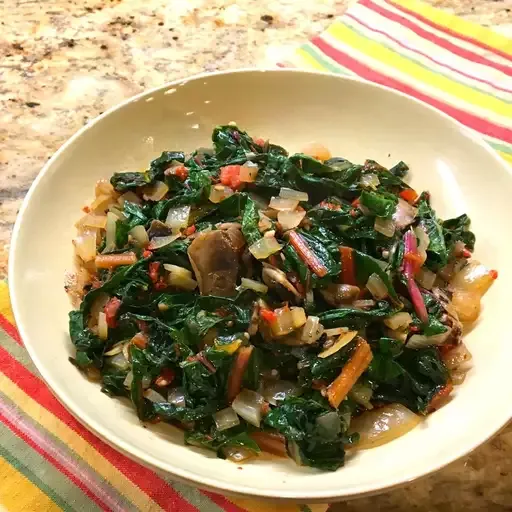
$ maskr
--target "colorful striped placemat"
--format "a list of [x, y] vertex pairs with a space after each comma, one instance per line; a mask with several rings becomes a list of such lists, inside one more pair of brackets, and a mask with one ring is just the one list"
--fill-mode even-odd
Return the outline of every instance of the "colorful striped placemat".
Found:
[[[28, 511], [110, 511], [243, 512], [326, 512], [327, 505], [298, 506], [264, 503], [251, 500], [228, 498], [172, 481], [123, 456], [87, 430], [64, 409], [41, 380], [25, 349], [14, 324], [6, 282], [0, 282], [0, 505], [9, 512]], [[469, 23], [414, 0], [360, 0], [324, 32], [299, 48], [282, 66], [310, 68], [356, 76], [388, 86], [420, 99], [452, 116], [480, 135], [506, 159], [512, 162], [512, 41], [487, 29]]]
[[512, 40], [483, 27], [468, 22], [416, 0], [360, 0], [326, 30], [301, 47], [280, 66], [310, 68], [358, 77], [390, 87], [421, 100], [453, 117], [481, 136], [505, 159], [512, 163]]

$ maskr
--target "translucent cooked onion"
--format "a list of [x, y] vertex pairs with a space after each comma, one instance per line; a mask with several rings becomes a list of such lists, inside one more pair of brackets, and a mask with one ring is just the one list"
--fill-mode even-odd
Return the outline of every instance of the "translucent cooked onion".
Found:
[[117, 204], [114, 198], [110, 195], [106, 195], [102, 194], [97, 197], [90, 205], [90, 210], [94, 212], [100, 213], [104, 213], [106, 209], [114, 203]]
[[241, 424], [238, 416], [231, 406], [226, 408], [217, 412], [213, 416], [214, 420], [218, 431], [226, 430], [232, 427]]
[[457, 314], [460, 321], [465, 322], [472, 322], [476, 321], [480, 313], [481, 307], [481, 295], [477, 292], [456, 288], [453, 293], [451, 303]]
[[482, 296], [486, 293], [496, 278], [496, 274], [477, 261], [472, 261], [460, 270], [453, 278], [450, 283], [453, 288], [469, 292], [474, 292]]
[[374, 273], [370, 275], [370, 276], [366, 284], [366, 286], [372, 295], [376, 300], [380, 300], [386, 298], [388, 295], [388, 290], [385, 284], [378, 274]]
[[130, 388], [133, 381], [133, 378], [134, 376], [132, 371], [129, 371], [123, 383], [124, 387], [129, 388]]
[[353, 340], [357, 334], [357, 331], [347, 331], [341, 333], [341, 334], [334, 344], [330, 347], [318, 354], [318, 358], [326, 358], [334, 354]]
[[266, 294], [268, 291], [268, 286], [260, 282], [250, 279], [246, 278], [242, 278], [240, 287], [243, 289], [249, 289], [254, 291], [257, 293]]
[[322, 144], [317, 142], [312, 142], [307, 144], [307, 145], [303, 147], [302, 152], [303, 153], [321, 161], [329, 160], [332, 155], [328, 148]]
[[98, 335], [102, 340], [106, 340], [108, 337], [108, 327], [106, 319], [106, 314], [102, 311], [101, 310], [98, 314]]
[[447, 329], [447, 331], [443, 333], [432, 336], [427, 336], [416, 334], [411, 337], [406, 344], [407, 348], [414, 349], [418, 349], [425, 348], [431, 346], [437, 346], [443, 344], [451, 334], [451, 329]]
[[185, 268], [170, 264], [164, 264], [164, 268], [169, 272], [168, 282], [170, 286], [174, 286], [178, 288], [190, 291], [194, 290], [198, 284], [196, 280], [194, 280], [191, 271]]
[[392, 217], [395, 222], [396, 226], [400, 229], [404, 228], [412, 223], [417, 213], [417, 209], [412, 206], [407, 202], [400, 198], [399, 198], [396, 210]]
[[310, 199], [308, 193], [291, 189], [290, 188], [282, 187], [279, 193], [279, 197], [283, 198], [284, 199], [295, 200], [300, 202], [302, 201], [306, 202]]
[[159, 201], [164, 198], [169, 190], [168, 186], [164, 182], [160, 181], [156, 181], [151, 187], [147, 187], [142, 197], [147, 201], [149, 200], [154, 201]]
[[229, 187], [219, 184], [211, 187], [209, 199], [212, 203], [219, 203], [228, 197], [234, 194], [234, 191]]
[[114, 250], [116, 247], [115, 239], [116, 233], [116, 224], [119, 218], [113, 213], [108, 211], [107, 216], [106, 229], [105, 248], [103, 252], [108, 252]]
[[328, 338], [334, 336], [338, 336], [342, 334], [343, 333], [348, 331], [348, 328], [346, 327], [339, 327], [335, 328], [327, 329], [324, 331], [324, 333]]
[[[112, 356], [120, 353], [123, 352], [125, 345], [129, 342], [123, 341], [122, 341], [113, 345], [108, 351], [104, 353], [104, 356]], [[124, 353], [125, 357], [126, 359], [126, 353], [125, 355]]]
[[385, 219], [380, 217], [376, 217], [374, 224], [374, 229], [378, 232], [382, 234], [387, 237], [391, 237], [394, 235], [396, 226], [395, 227], [395, 222], [391, 219]]
[[95, 259], [97, 251], [96, 240], [96, 231], [90, 230], [84, 230], [74, 241], [74, 245], [76, 254], [86, 263]]
[[159, 393], [153, 389], [149, 388], [144, 393], [145, 398], [154, 403], [163, 403], [167, 402], [165, 398]]
[[421, 267], [415, 276], [416, 281], [425, 289], [431, 290], [437, 277], [435, 273], [424, 267]]
[[369, 384], [363, 384], [360, 382], [356, 382], [349, 392], [348, 396], [357, 403], [364, 406], [365, 408], [369, 410], [373, 409], [373, 406], [370, 401], [373, 395], [373, 391]]
[[411, 316], [408, 312], [400, 312], [390, 317], [385, 319], [384, 320], [384, 324], [394, 331], [400, 328], [403, 328], [411, 324], [413, 320]]
[[277, 219], [283, 231], [287, 231], [288, 230], [293, 229], [298, 226], [304, 218], [306, 214], [306, 210], [298, 211], [279, 211], [278, 214]]
[[103, 229], [106, 227], [107, 219], [106, 215], [87, 214], [81, 218], [75, 225], [77, 228], [88, 227], [98, 229]]
[[427, 256], [426, 251], [430, 243], [430, 239], [425, 229], [422, 225], [420, 225], [414, 228], [414, 233], [418, 239], [417, 250], [421, 258], [421, 264], [423, 265], [426, 260]]
[[453, 370], [467, 367], [472, 358], [471, 354], [463, 342], [448, 352], [444, 354], [442, 358], [445, 365], [449, 370]]
[[104, 195], [113, 196], [115, 193], [114, 189], [112, 185], [109, 180], [105, 179], [101, 179], [96, 182], [95, 189], [95, 196], [98, 197], [102, 195]]
[[143, 225], [137, 225], [128, 232], [139, 247], [146, 247], [149, 242], [149, 237]]
[[300, 201], [293, 199], [287, 199], [280, 197], [272, 197], [269, 204], [269, 207], [275, 210], [282, 211], [295, 211]]
[[366, 412], [352, 420], [350, 430], [354, 432], [358, 432], [360, 437], [356, 447], [358, 449], [367, 449], [376, 447], [387, 443], [406, 434], [421, 422], [421, 418], [401, 404], [391, 404], [381, 408]]
[[276, 381], [272, 381], [266, 382], [263, 388], [262, 393], [263, 398], [268, 402], [273, 405], [278, 405], [278, 402], [284, 400], [290, 396], [297, 396], [300, 392], [300, 388], [294, 383], [289, 381], [283, 380]]
[[283, 246], [279, 244], [275, 237], [263, 237], [249, 247], [249, 250], [256, 259], [262, 260], [267, 258], [271, 255], [281, 250]]
[[308, 344], [314, 343], [316, 341], [321, 337], [324, 331], [324, 327], [319, 321], [319, 317], [317, 316], [309, 315], [307, 320], [302, 329], [300, 339], [304, 342]]
[[109, 365], [113, 366], [118, 369], [121, 370], [127, 370], [130, 366], [130, 364], [123, 353], [124, 352], [121, 352], [117, 354], [108, 358], [107, 360]]
[[367, 299], [363, 299], [361, 300], [355, 300], [352, 304], [353, 308], [363, 309], [373, 307], [375, 304], [375, 300]]
[[189, 218], [191, 209], [190, 205], [184, 205], [186, 206], [181, 206], [170, 209], [167, 215], [165, 223], [169, 226], [174, 234], [179, 233], [180, 229], [188, 226]]
[[114, 214], [118, 219], [123, 221], [127, 220], [127, 218], [125, 214], [115, 206], [110, 206], [109, 211], [110, 212]]
[[260, 232], [264, 232], [271, 229], [272, 227], [272, 220], [268, 217], [261, 211], [258, 212], [260, 219], [258, 223], [258, 228]]
[[301, 327], [305, 324], [307, 320], [304, 309], [301, 307], [291, 307], [290, 310], [293, 328], [297, 329]]
[[254, 452], [242, 446], [227, 446], [222, 448], [223, 453], [226, 458], [232, 462], [237, 463], [241, 463], [255, 456]]
[[251, 183], [255, 181], [259, 171], [258, 164], [251, 162], [247, 162], [241, 166], [240, 171], [239, 177], [241, 182], [246, 182]]
[[260, 427], [261, 419], [262, 416], [261, 407], [264, 401], [263, 397], [260, 394], [248, 389], [243, 389], [236, 397], [233, 402], [232, 405], [233, 410], [241, 417], [249, 423], [257, 427]]
[[360, 185], [364, 188], [376, 189], [380, 184], [380, 181], [377, 175], [373, 173], [367, 173], [362, 176], [360, 181]]
[[154, 250], [159, 249], [166, 246], [174, 241], [180, 237], [180, 234], [175, 234], [177, 235], [173, 235], [158, 237], [153, 237], [150, 242], [148, 246], [149, 251], [150, 250]]
[[118, 203], [122, 206], [124, 206], [125, 201], [127, 201], [136, 204], [141, 204], [141, 201], [139, 197], [132, 191], [127, 191], [118, 198]]
[[168, 394], [168, 402], [178, 407], [183, 408], [186, 406], [185, 394], [182, 388], [177, 387], [170, 390]]

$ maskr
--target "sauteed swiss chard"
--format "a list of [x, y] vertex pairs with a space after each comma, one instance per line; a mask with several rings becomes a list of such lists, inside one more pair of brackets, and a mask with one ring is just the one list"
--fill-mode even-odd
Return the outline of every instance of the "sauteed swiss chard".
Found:
[[409, 168], [401, 161], [389, 170], [371, 159], [359, 165], [334, 156], [317, 143], [292, 156], [283, 147], [252, 137], [234, 125], [214, 128], [212, 148], [199, 148], [191, 154], [166, 150], [142, 172], [121, 172], [96, 185], [95, 198], [77, 223], [78, 235], [74, 241], [78, 270], [66, 287], [78, 309], [70, 312], [70, 335], [77, 351], [71, 362], [100, 384], [107, 395], [129, 398], [142, 422], [167, 422], [184, 430], [185, 443], [213, 450], [220, 456], [239, 463], [265, 452], [293, 458], [297, 463], [332, 471], [343, 465], [346, 450], [375, 447], [405, 434], [448, 400], [454, 386], [463, 382], [472, 357], [462, 341], [463, 324], [477, 320], [481, 299], [498, 275], [471, 258], [475, 240], [467, 215], [442, 221], [432, 208], [428, 192], [418, 193], [404, 181]]

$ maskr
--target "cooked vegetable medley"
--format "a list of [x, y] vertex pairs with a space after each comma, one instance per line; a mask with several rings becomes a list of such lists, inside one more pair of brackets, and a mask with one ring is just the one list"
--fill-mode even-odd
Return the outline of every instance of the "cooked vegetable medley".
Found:
[[238, 463], [264, 452], [292, 457], [297, 463], [332, 471], [343, 465], [345, 450], [375, 447], [409, 432], [425, 415], [440, 407], [467, 373], [471, 356], [461, 339], [463, 323], [477, 320], [481, 299], [498, 275], [470, 258], [476, 242], [467, 215], [442, 221], [432, 209], [428, 192], [418, 193], [403, 181], [408, 169], [402, 161], [389, 170], [369, 159], [362, 166], [337, 157], [316, 143], [305, 153], [289, 155], [283, 147], [250, 136], [232, 124], [213, 130], [213, 149], [201, 148], [192, 153], [166, 151], [143, 172], [118, 173], [96, 185], [95, 198], [76, 225], [79, 233], [74, 242], [78, 265], [74, 282], [66, 285], [78, 309], [70, 313], [70, 335], [77, 352], [71, 361], [91, 378], [100, 379], [105, 394], [130, 398], [142, 422], [166, 421], [182, 429], [188, 444], [205, 448]]

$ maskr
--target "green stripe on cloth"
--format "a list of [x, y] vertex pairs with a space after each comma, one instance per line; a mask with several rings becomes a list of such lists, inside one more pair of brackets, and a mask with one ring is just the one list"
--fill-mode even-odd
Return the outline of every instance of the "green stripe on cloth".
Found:
[[8, 353], [34, 375], [40, 377], [38, 372], [29, 355], [26, 349], [17, 343], [4, 331], [0, 329], [0, 347], [4, 348]]

